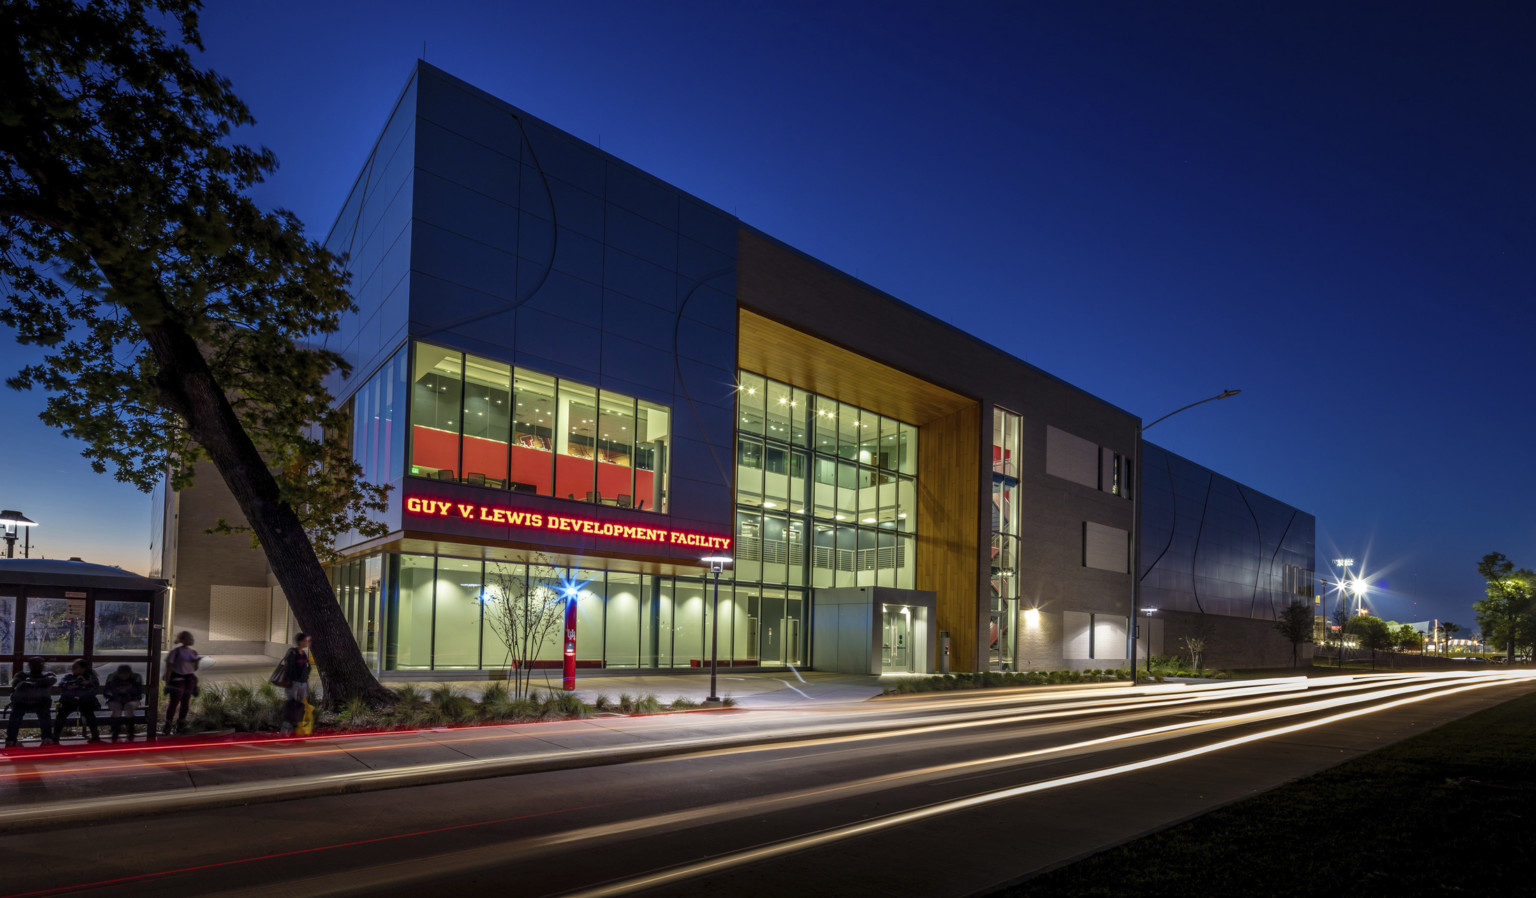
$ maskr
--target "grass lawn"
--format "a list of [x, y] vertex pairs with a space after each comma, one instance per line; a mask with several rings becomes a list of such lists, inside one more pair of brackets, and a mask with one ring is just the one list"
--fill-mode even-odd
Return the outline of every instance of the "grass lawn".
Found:
[[997, 893], [1004, 896], [1140, 896], [1376, 895], [1409, 896], [1432, 894], [1530, 894], [1536, 861], [1536, 698], [1533, 694], [1499, 705], [1325, 771], [1059, 869]]

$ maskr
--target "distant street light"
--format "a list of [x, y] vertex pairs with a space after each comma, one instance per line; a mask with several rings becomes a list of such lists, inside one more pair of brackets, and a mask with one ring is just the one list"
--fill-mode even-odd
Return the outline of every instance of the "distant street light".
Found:
[[1363, 613], [1363, 599], [1368, 590], [1368, 582], [1357, 577], [1350, 584], [1349, 588], [1351, 593], [1356, 598], [1356, 617]]
[[[1131, 535], [1132, 557], [1132, 576], [1133, 590], [1128, 634], [1131, 686], [1135, 686], [1136, 678], [1138, 642], [1137, 638], [1141, 575], [1140, 568], [1141, 554], [1139, 540], [1140, 520], [1142, 507], [1140, 481], [1142, 474], [1142, 438], [1145, 430], [1177, 414], [1202, 404], [1238, 395], [1242, 390], [1228, 389], [1217, 395], [1208, 397], [1175, 410], [1145, 425], [1138, 424], [1135, 436], [1133, 474], [1137, 481], [1127, 483], [1132, 492], [1133, 514]], [[1148, 657], [1150, 662], [1151, 647], [1149, 631]]]
[[1339, 558], [1333, 560], [1333, 565], [1341, 569], [1336, 582], [1339, 591], [1340, 601], [1347, 615], [1348, 611], [1347, 598], [1351, 588], [1345, 579], [1349, 576], [1349, 570], [1356, 562], [1351, 558]]

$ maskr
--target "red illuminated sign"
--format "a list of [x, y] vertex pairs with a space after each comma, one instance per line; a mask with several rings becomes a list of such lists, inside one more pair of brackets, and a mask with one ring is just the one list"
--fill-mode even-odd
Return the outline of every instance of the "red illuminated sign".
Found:
[[465, 520], [492, 525], [503, 525], [534, 530], [573, 533], [658, 545], [679, 546], [729, 552], [732, 540], [727, 536], [715, 536], [664, 527], [638, 525], [570, 515], [560, 515], [529, 511], [501, 505], [450, 501], [409, 495], [405, 500], [405, 511], [409, 514], [445, 519]]

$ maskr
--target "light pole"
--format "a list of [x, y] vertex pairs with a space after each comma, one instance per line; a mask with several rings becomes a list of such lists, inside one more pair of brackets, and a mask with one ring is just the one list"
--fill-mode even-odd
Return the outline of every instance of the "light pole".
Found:
[[[0, 525], [3, 525], [3, 537], [7, 545], [7, 558], [14, 558], [14, 548], [18, 535], [16, 530], [20, 527], [32, 527], [38, 524], [21, 513], [13, 510], [2, 510], [0, 514]], [[29, 556], [30, 531], [27, 531], [27, 546], [23, 554]]]
[[1337, 666], [1342, 668], [1342, 658], [1344, 647], [1345, 628], [1349, 620], [1347, 597], [1347, 589], [1345, 581], [1349, 568], [1356, 562], [1351, 558], [1339, 558], [1333, 560], [1333, 565], [1341, 570], [1337, 582], [1339, 591], [1340, 629], [1338, 639]]
[[717, 693], [718, 645], [718, 586], [723, 567], [734, 560], [731, 556], [714, 555], [705, 557], [701, 560], [707, 564], [714, 577], [712, 619], [710, 673], [710, 694], [705, 703], [718, 706], [721, 702]]
[[[1147, 622], [1149, 642], [1146, 660], [1146, 670], [1150, 678], [1152, 672], [1151, 653], [1151, 630], [1150, 623], [1152, 616], [1158, 609], [1154, 607], [1141, 609], [1146, 616]], [[1133, 681], [1134, 679], [1134, 668], [1133, 670]]]
[[[1143, 476], [1142, 453], [1143, 433], [1148, 429], [1172, 416], [1202, 404], [1231, 397], [1240, 394], [1240, 389], [1228, 389], [1217, 395], [1206, 398], [1177, 409], [1145, 425], [1138, 423], [1135, 436], [1133, 474], [1136, 480], [1127, 484], [1132, 491], [1133, 515], [1131, 536], [1133, 589], [1129, 633], [1129, 667], [1132, 687], [1136, 682], [1137, 656], [1137, 623], [1140, 606], [1140, 591], [1141, 573], [1140, 569], [1141, 551], [1139, 535], [1142, 508], [1140, 480]], [[1149, 632], [1148, 657], [1151, 648]]]

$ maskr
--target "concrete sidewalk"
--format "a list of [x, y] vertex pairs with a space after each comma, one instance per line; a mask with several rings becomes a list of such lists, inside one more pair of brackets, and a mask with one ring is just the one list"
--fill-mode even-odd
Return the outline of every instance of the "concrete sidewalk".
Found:
[[[881, 694], [886, 685], [906, 675], [862, 676], [790, 669], [746, 672], [722, 668], [718, 675], [718, 696], [734, 698], [737, 707], [755, 709], [779, 709], [864, 701]], [[590, 705], [599, 694], [614, 699], [625, 693], [636, 697], [653, 694], [665, 704], [679, 697], [700, 703], [709, 695], [709, 673], [690, 671], [671, 672], [640, 672], [578, 671], [576, 694]], [[235, 683], [259, 684], [267, 679], [277, 662], [263, 655], [207, 656], [199, 670], [200, 681], [207, 685]], [[424, 690], [446, 684], [476, 699], [495, 682], [482, 678], [455, 680], [449, 671], [427, 679], [386, 679], [383, 684], [393, 689], [408, 685]], [[537, 670], [533, 677], [534, 688], [544, 691], [560, 691], [561, 684], [559, 670]]]

